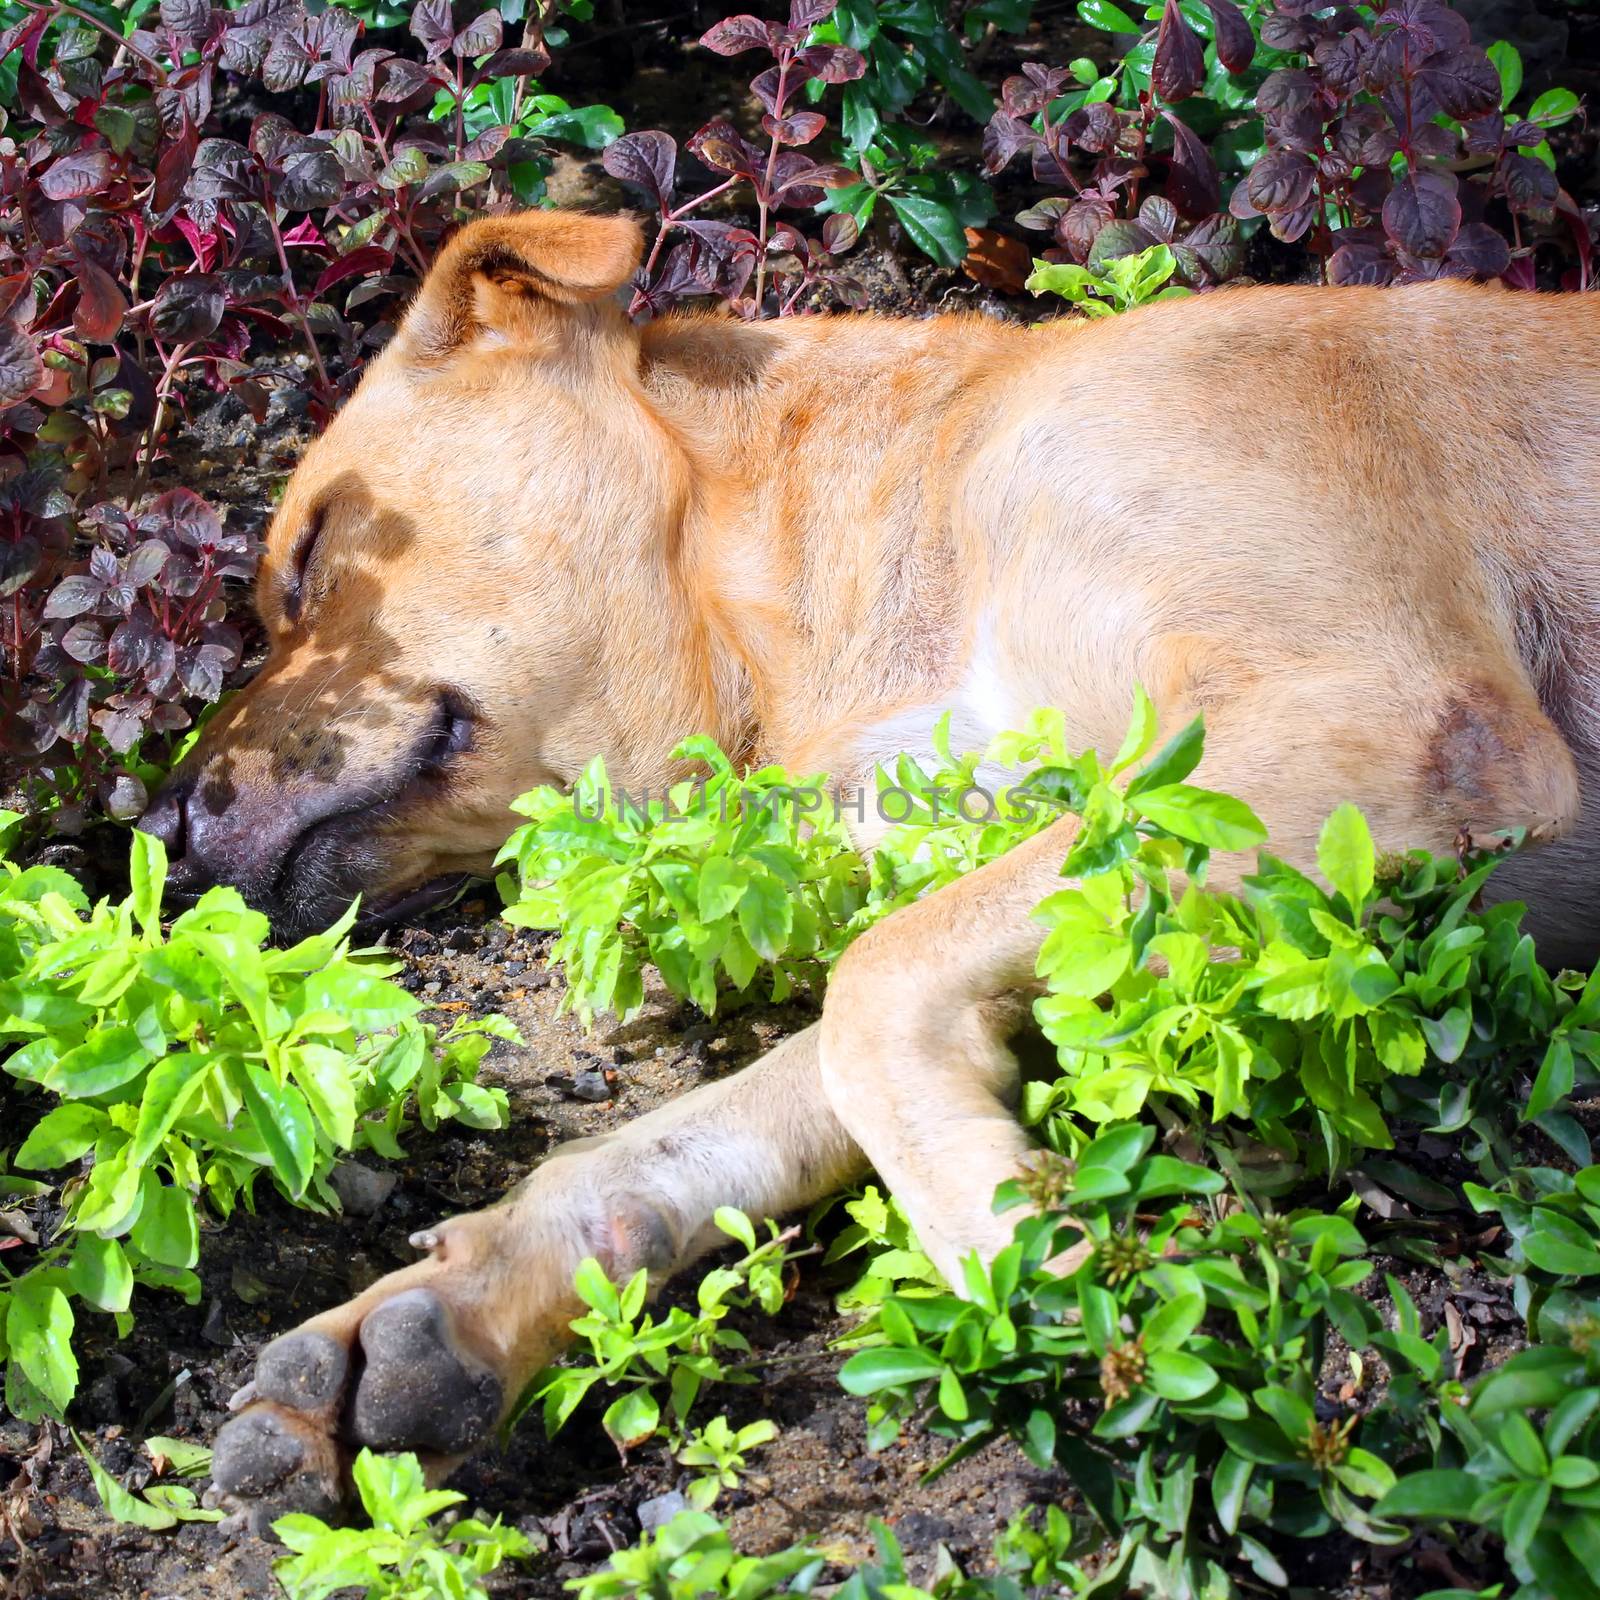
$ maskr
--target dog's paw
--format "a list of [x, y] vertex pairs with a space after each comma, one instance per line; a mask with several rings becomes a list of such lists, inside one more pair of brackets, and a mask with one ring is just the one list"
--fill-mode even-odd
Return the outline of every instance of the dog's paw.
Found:
[[290, 1510], [332, 1517], [349, 1498], [349, 1465], [363, 1446], [382, 1452], [415, 1451], [434, 1479], [491, 1435], [507, 1404], [503, 1379], [467, 1347], [458, 1324], [463, 1320], [435, 1286], [402, 1282], [419, 1269], [393, 1275], [392, 1293], [381, 1284], [358, 1299], [274, 1340], [259, 1355], [254, 1379], [233, 1399], [239, 1413], [222, 1427], [215, 1442], [212, 1479], [219, 1499], [250, 1532], [265, 1533], [272, 1520]]

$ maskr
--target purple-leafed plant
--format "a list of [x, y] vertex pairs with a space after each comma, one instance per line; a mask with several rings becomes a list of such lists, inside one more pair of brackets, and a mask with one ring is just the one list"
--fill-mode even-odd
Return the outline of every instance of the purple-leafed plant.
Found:
[[[1580, 286], [1588, 285], [1591, 243], [1576, 204], [1561, 189], [1545, 154], [1547, 121], [1506, 115], [1501, 74], [1486, 52], [1472, 43], [1467, 21], [1440, 0], [1386, 0], [1373, 8], [1328, 10], [1312, 0], [1275, 0], [1262, 26], [1263, 43], [1304, 56], [1304, 64], [1272, 72], [1256, 99], [1266, 127], [1267, 151], [1232, 194], [1231, 211], [1240, 218], [1264, 216], [1277, 239], [1304, 242], [1325, 260], [1332, 283], [1379, 283], [1445, 276], [1504, 277], [1519, 288], [1533, 285], [1533, 245], [1526, 228], [1565, 215], [1578, 248]], [[1509, 240], [1496, 222], [1509, 221]]]
[[[853, 217], [830, 216], [815, 239], [790, 223], [775, 221], [777, 210], [813, 207], [828, 187], [855, 181], [856, 174], [799, 152], [827, 127], [823, 113], [795, 105], [807, 83], [840, 84], [859, 78], [867, 67], [859, 52], [837, 44], [805, 44], [808, 34], [835, 10], [839, 0], [793, 0], [786, 25], [740, 14], [714, 25], [700, 42], [724, 57], [755, 49], [767, 51], [773, 62], [752, 81], [751, 90], [761, 105], [765, 148], [751, 141], [722, 119], [706, 124], [687, 143], [690, 152], [724, 179], [682, 203], [676, 203], [678, 145], [668, 134], [654, 130], [624, 135], [607, 148], [602, 159], [607, 171], [642, 194], [658, 216], [658, 232], [634, 286], [633, 315], [654, 315], [687, 296], [716, 294], [746, 317], [789, 314], [807, 307], [824, 293], [852, 305], [865, 300], [859, 285], [838, 267], [836, 258], [854, 244], [858, 229]], [[747, 188], [758, 213], [754, 229], [695, 215], [711, 201]]]
[[[1021, 155], [1028, 155], [1036, 181], [1064, 190], [1018, 214], [1019, 225], [1051, 235], [1044, 259], [1100, 267], [1105, 261], [1162, 244], [1172, 247], [1179, 277], [1193, 288], [1213, 285], [1236, 273], [1244, 261], [1236, 222], [1222, 210], [1221, 184], [1215, 163], [1201, 138], [1170, 108], [1200, 91], [1206, 77], [1205, 44], [1184, 18], [1176, 0], [1167, 0], [1155, 41], [1148, 88], [1139, 90], [1131, 108], [1112, 104], [1110, 79], [1086, 91], [1074, 70], [1030, 63], [1003, 84], [1000, 105], [984, 132], [984, 168], [992, 177]], [[1227, 73], [1244, 73], [1252, 63], [1257, 45], [1250, 24], [1231, 0], [1204, 0], [1212, 19], [1216, 58]], [[1171, 146], [1156, 149], [1156, 129], [1165, 127]]]

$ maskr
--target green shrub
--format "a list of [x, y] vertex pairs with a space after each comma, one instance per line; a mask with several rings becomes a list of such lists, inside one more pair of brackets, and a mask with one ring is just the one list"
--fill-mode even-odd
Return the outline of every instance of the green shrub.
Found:
[[[0, 1045], [8, 1045], [9, 1115], [30, 1129], [10, 1157], [12, 1167], [35, 1173], [93, 1165], [62, 1188], [66, 1223], [18, 1275], [0, 1265], [0, 1358], [7, 1359], [6, 1405], [24, 1419], [61, 1415], [77, 1387], [73, 1300], [114, 1316], [126, 1332], [134, 1284], [172, 1289], [197, 1301], [200, 1198], [225, 1219], [265, 1172], [285, 1198], [314, 1210], [339, 1209], [327, 1175], [353, 1149], [401, 1157], [400, 1138], [413, 1122], [431, 1130], [447, 1119], [484, 1129], [505, 1124], [504, 1092], [475, 1083], [476, 1068], [492, 1039], [518, 1037], [500, 1017], [459, 1022], [443, 1035], [416, 1017], [420, 1002], [388, 979], [398, 964], [350, 952], [355, 906], [334, 927], [286, 949], [267, 949], [268, 923], [230, 888], [214, 888], [163, 933], [159, 911], [167, 861], [159, 840], [131, 835], [131, 894], [119, 904], [91, 904], [75, 880], [55, 867], [0, 862]], [[42, 1182], [0, 1176], [11, 1194], [40, 1194]]]
[[466, 1500], [458, 1491], [428, 1489], [415, 1456], [379, 1456], [364, 1448], [353, 1463], [352, 1475], [362, 1506], [373, 1525], [367, 1529], [335, 1528], [311, 1515], [290, 1514], [273, 1522], [273, 1532], [294, 1554], [274, 1563], [272, 1571], [288, 1600], [323, 1600], [336, 1590], [360, 1588], [366, 1600], [487, 1600], [488, 1593], [481, 1580], [508, 1559], [522, 1560], [534, 1553], [531, 1541], [518, 1529], [472, 1517], [436, 1525], [433, 1519]]

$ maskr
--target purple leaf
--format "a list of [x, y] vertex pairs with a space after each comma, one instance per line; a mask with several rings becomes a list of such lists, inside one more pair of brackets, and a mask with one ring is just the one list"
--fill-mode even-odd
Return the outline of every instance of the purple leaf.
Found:
[[48, 199], [59, 201], [86, 197], [99, 193], [111, 179], [112, 157], [106, 150], [90, 150], [58, 158], [38, 179], [39, 188]]
[[220, 282], [209, 274], [187, 274], [167, 278], [155, 296], [149, 313], [153, 330], [170, 344], [185, 344], [208, 338], [219, 326], [226, 309], [226, 298]]
[[1040, 136], [1028, 123], [1004, 110], [998, 110], [985, 127], [982, 143], [982, 164], [985, 175], [994, 176], [1003, 170], [1018, 153], [1040, 143]]
[[377, 94], [378, 101], [384, 103], [404, 101], [421, 92], [434, 89], [445, 81], [441, 75], [418, 63], [399, 57], [392, 57], [385, 64], [384, 84]]
[[424, 45], [427, 58], [430, 62], [437, 60], [448, 51], [455, 32], [451, 0], [418, 0], [413, 8], [408, 31]]
[[1442, 50], [1425, 60], [1417, 75], [1417, 81], [1425, 85], [1446, 113], [1458, 120], [1486, 114], [1499, 109], [1501, 89], [1498, 73], [1483, 51], [1473, 48]]
[[649, 130], [622, 135], [605, 148], [601, 158], [603, 167], [610, 175], [642, 192], [650, 203], [665, 213], [670, 207], [675, 185], [675, 172], [678, 152], [676, 142], [664, 132]]
[[46, 703], [46, 718], [59, 737], [75, 744], [81, 742], [88, 732], [91, 686], [85, 678], [78, 677], [65, 682]]
[[98, 622], [83, 617], [71, 624], [61, 636], [60, 645], [67, 655], [81, 664], [90, 665], [100, 662], [106, 654], [106, 642], [103, 629]]
[[1418, 257], [1438, 257], [1443, 255], [1455, 239], [1461, 223], [1461, 209], [1455, 176], [1420, 170], [1397, 181], [1383, 205], [1382, 216], [1385, 229], [1391, 239], [1410, 255]]
[[1244, 268], [1244, 253], [1237, 221], [1225, 213], [1219, 213], [1197, 223], [1183, 238], [1172, 246], [1183, 276], [1193, 285], [1205, 281], [1219, 283], [1234, 277]]
[[839, 84], [855, 80], [863, 76], [867, 68], [866, 58], [859, 52], [848, 47], [822, 44], [812, 46], [798, 53], [795, 59], [813, 77], [829, 84]]
[[780, 31], [776, 25], [751, 15], [741, 14], [720, 21], [702, 35], [699, 42], [703, 46], [722, 56], [730, 57], [754, 48], [772, 50], [776, 48], [780, 37]]
[[170, 548], [160, 540], [148, 539], [141, 542], [128, 558], [123, 574], [125, 581], [137, 587], [145, 587], [154, 582], [170, 556]]
[[1222, 207], [1220, 179], [1215, 165], [1204, 143], [1192, 129], [1173, 113], [1163, 110], [1162, 115], [1171, 127], [1174, 141], [1172, 153], [1168, 159], [1167, 195], [1188, 218], [1199, 218], [1214, 214]]
[[1393, 281], [1396, 270], [1394, 261], [1382, 247], [1367, 243], [1341, 244], [1333, 253], [1328, 262], [1328, 282], [1338, 286], [1385, 285]]
[[91, 611], [100, 604], [105, 592], [105, 585], [92, 576], [80, 574], [62, 578], [45, 602], [42, 614], [46, 620], [75, 617]]
[[1176, 207], [1164, 196], [1151, 195], [1141, 204], [1137, 218], [1138, 223], [1157, 241], [1170, 244], [1176, 235], [1179, 220]]
[[1447, 264], [1472, 276], [1488, 279], [1497, 278], [1510, 266], [1511, 257], [1509, 244], [1498, 231], [1483, 222], [1466, 223], [1459, 231], [1446, 256]]
[[824, 249], [831, 255], [837, 256], [849, 250], [855, 243], [859, 235], [859, 224], [851, 213], [843, 212], [830, 215], [825, 219], [822, 230], [822, 241]]
[[1107, 261], [1120, 257], [1136, 254], [1160, 242], [1137, 221], [1118, 219], [1108, 223], [1099, 229], [1088, 257], [1087, 265], [1091, 271], [1101, 271]]
[[16, 404], [35, 391], [45, 379], [44, 366], [33, 338], [10, 317], [0, 318], [0, 409]]
[[537, 76], [548, 68], [551, 58], [549, 52], [541, 46], [533, 47], [522, 46], [499, 50], [481, 68], [484, 77], [491, 78], [521, 76]]
[[1312, 192], [1314, 166], [1306, 156], [1298, 153], [1270, 151], [1253, 166], [1246, 182], [1246, 191], [1251, 204], [1262, 212], [1296, 209], [1305, 205]]
[[1240, 74], [1247, 70], [1253, 62], [1256, 41], [1249, 22], [1232, 0], [1204, 0], [1213, 18], [1217, 59], [1230, 74]]
[[1114, 150], [1122, 130], [1122, 121], [1116, 110], [1106, 102], [1097, 102], [1081, 108], [1074, 116], [1083, 118], [1071, 135], [1072, 142], [1089, 153], [1104, 154]]
[[451, 49], [458, 57], [475, 58], [491, 55], [500, 48], [503, 35], [502, 19], [499, 12], [491, 9], [482, 13], [456, 34], [451, 43]]
[[1559, 193], [1559, 187], [1555, 174], [1536, 158], [1511, 152], [1502, 159], [1499, 184], [1508, 204], [1513, 211], [1546, 220], [1553, 210]]
[[204, 552], [226, 547], [217, 513], [201, 496], [181, 487], [159, 496], [139, 521], [139, 530], [144, 535], [161, 539], [172, 549]]
[[230, 200], [259, 198], [261, 191], [261, 175], [256, 161], [249, 151], [233, 141], [217, 138], [203, 140], [196, 150], [193, 167], [186, 186], [186, 194], [197, 200]]
[[766, 114], [762, 120], [762, 129], [771, 137], [786, 145], [797, 146], [809, 143], [819, 135], [826, 126], [826, 118], [818, 113], [805, 111], [791, 113], [781, 119]]
[[111, 670], [123, 675], [141, 673], [156, 660], [159, 652], [159, 635], [147, 614], [140, 610], [118, 624], [110, 638], [106, 660]]
[[838, 0], [791, 0], [788, 28], [792, 33], [801, 34], [815, 27], [833, 14], [837, 7]]
[[1157, 95], [1170, 103], [1176, 103], [1195, 94], [1205, 82], [1204, 43], [1184, 19], [1176, 0], [1166, 0], [1157, 38], [1156, 48], [1151, 70], [1151, 84]]
[[187, 38], [196, 38], [208, 32], [211, 15], [210, 0], [161, 0], [159, 10], [162, 24], [170, 33]]
[[336, 155], [328, 144], [307, 138], [284, 157], [279, 175], [273, 187], [274, 197], [281, 206], [290, 211], [310, 211], [337, 204], [344, 195], [346, 185], [343, 170]]

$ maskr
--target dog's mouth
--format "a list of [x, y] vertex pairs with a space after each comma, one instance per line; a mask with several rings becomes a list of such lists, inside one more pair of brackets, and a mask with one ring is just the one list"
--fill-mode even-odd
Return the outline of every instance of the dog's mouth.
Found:
[[417, 805], [443, 797], [462, 758], [473, 746], [476, 718], [472, 705], [461, 695], [444, 690], [437, 698], [432, 715], [382, 789], [359, 792], [337, 810], [313, 823], [294, 841], [263, 898], [279, 936], [298, 936], [322, 927], [342, 913], [353, 897], [364, 895], [360, 921], [365, 927], [386, 924], [435, 908], [465, 884], [470, 875], [460, 870], [369, 892], [371, 884], [382, 881], [393, 859], [388, 827]]

